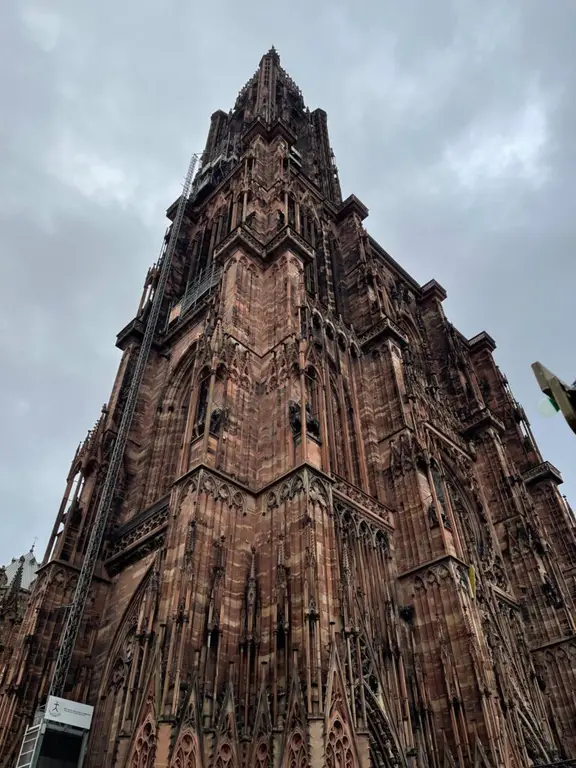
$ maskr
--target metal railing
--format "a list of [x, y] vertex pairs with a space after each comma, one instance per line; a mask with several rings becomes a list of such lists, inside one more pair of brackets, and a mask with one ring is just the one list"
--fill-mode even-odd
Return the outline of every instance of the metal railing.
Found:
[[218, 284], [222, 273], [222, 269], [213, 263], [211, 268], [200, 272], [196, 279], [188, 286], [184, 295], [181, 300], [181, 306], [180, 317], [182, 317], [190, 310], [208, 293]]

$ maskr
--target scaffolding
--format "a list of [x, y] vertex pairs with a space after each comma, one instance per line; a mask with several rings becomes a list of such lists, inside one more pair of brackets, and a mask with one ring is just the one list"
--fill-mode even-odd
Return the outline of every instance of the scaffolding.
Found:
[[132, 422], [141, 385], [161, 311], [166, 285], [191, 189], [195, 171], [200, 155], [195, 153], [191, 158], [168, 242], [164, 242], [159, 264], [159, 276], [151, 307], [120, 424], [114, 443], [111, 457], [107, 469], [87, 548], [78, 579], [77, 585], [60, 643], [50, 687], [50, 696], [62, 697], [65, 692], [69, 670], [97, 561], [101, 551], [103, 540], [128, 437]]
[[180, 317], [183, 317], [187, 312], [195, 307], [198, 302], [218, 284], [221, 276], [221, 268], [216, 268], [214, 261], [211, 268], [200, 272], [198, 276], [188, 287], [181, 301]]

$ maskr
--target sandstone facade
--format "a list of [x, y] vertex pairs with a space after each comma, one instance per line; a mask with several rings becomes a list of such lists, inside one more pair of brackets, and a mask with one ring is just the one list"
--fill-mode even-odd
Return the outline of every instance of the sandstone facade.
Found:
[[[561, 476], [539, 453], [524, 414], [493, 359], [494, 342], [486, 332], [467, 340], [448, 321], [441, 306], [447, 294], [434, 280], [421, 287], [370, 237], [363, 225], [369, 211], [354, 195], [342, 200], [324, 112], [306, 110], [300, 93], [271, 49], [229, 113], [216, 111], [179, 240], [162, 319], [144, 379], [106, 539], [75, 653], [66, 696], [97, 707], [87, 758], [87, 768], [242, 768], [356, 768], [472, 766], [518, 768], [576, 758], [576, 539], [573, 515], [557, 489]], [[136, 318], [118, 336], [123, 357], [109, 403], [74, 458], [62, 506], [14, 648], [0, 673], [0, 755], [5, 766], [13, 765], [24, 728], [47, 694], [66, 606], [72, 596], [159, 271], [151, 269]]]

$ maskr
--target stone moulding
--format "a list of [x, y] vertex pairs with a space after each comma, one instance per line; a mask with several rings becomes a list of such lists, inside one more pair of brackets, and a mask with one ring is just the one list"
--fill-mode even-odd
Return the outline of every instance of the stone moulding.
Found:
[[214, 251], [214, 257], [215, 261], [221, 261], [238, 248], [243, 248], [247, 253], [264, 261], [271, 261], [279, 251], [289, 249], [298, 255], [305, 261], [311, 261], [314, 257], [314, 249], [291, 227], [286, 225], [264, 245], [249, 231], [245, 225], [241, 224], [228, 235], [218, 246]]
[[464, 437], [468, 439], [478, 432], [483, 431], [491, 427], [495, 429], [501, 434], [505, 432], [505, 426], [488, 407], [484, 407], [475, 411], [463, 421], [461, 432]]
[[391, 510], [363, 492], [341, 479], [337, 479], [334, 484], [333, 491], [334, 496], [338, 498], [360, 511], [367, 519], [371, 519], [374, 523], [385, 528], [389, 531], [393, 531], [394, 529]]
[[261, 259], [265, 259], [266, 254], [264, 245], [253, 235], [247, 229], [245, 225], [241, 224], [233, 230], [227, 236], [214, 250], [213, 257], [215, 262], [222, 260], [235, 249], [240, 248], [244, 248], [248, 253], [256, 256]]
[[[340, 516], [343, 510], [352, 513], [359, 523], [363, 521], [368, 525], [374, 536], [383, 534], [388, 542], [393, 529], [391, 510], [341, 479], [334, 480], [307, 465], [300, 465], [279, 480], [256, 491], [251, 491], [224, 475], [200, 465], [176, 482], [179, 487], [175, 503], [179, 508], [189, 493], [204, 493], [226, 503], [238, 514], [246, 515], [248, 510], [247, 497], [252, 495], [259, 510], [264, 503], [267, 508], [276, 507], [302, 493], [306, 493], [311, 501], [326, 506]], [[170, 498], [168, 494], [116, 530], [110, 542], [105, 564], [106, 569], [110, 575], [115, 575], [132, 563], [141, 559], [164, 544], [169, 514]]]
[[335, 501], [334, 506], [334, 512], [338, 527], [342, 530], [346, 530], [353, 533], [356, 538], [368, 537], [374, 547], [379, 546], [389, 555], [391, 555], [390, 541], [391, 529], [379, 520], [375, 521], [366, 514], [365, 510], [359, 510], [347, 502]]
[[[465, 570], [468, 575], [468, 565], [459, 559], [452, 555], [444, 555], [440, 557], [409, 569], [397, 575], [398, 580], [401, 581], [411, 578], [418, 579], [422, 582], [423, 575], [427, 577], [430, 583], [439, 578], [443, 581], [448, 578], [456, 581], [461, 579], [461, 575]], [[429, 575], [434, 573], [434, 579]]]
[[104, 564], [109, 574], [114, 575], [133, 562], [141, 559], [151, 552], [161, 547], [164, 541], [164, 536], [168, 521], [169, 497], [165, 496], [154, 504], [117, 529], [112, 538]]
[[524, 481], [527, 485], [546, 480], [551, 480], [558, 484], [564, 483], [561, 473], [554, 465], [547, 461], [546, 461], [524, 472], [522, 476]]
[[314, 258], [314, 250], [295, 230], [288, 226], [285, 226], [268, 242], [265, 248], [266, 256], [268, 260], [272, 260], [277, 252], [289, 249], [304, 259], [304, 261], [312, 261]]
[[382, 338], [389, 338], [403, 347], [408, 346], [409, 342], [407, 337], [389, 317], [384, 317], [369, 330], [358, 338], [363, 351]]
[[296, 134], [288, 127], [284, 121], [279, 118], [270, 126], [258, 115], [247, 128], [242, 136], [242, 142], [245, 147], [258, 135], [262, 137], [267, 141], [271, 141], [278, 136], [282, 137], [290, 144], [294, 144], [297, 140]]
[[352, 214], [356, 214], [360, 219], [362, 221], [368, 217], [369, 211], [365, 204], [361, 202], [357, 196], [351, 193], [340, 205], [337, 212], [337, 217], [338, 221], [342, 221]]
[[137, 318], [134, 318], [117, 334], [116, 347], [123, 351], [127, 348], [128, 344], [133, 341], [140, 343], [144, 334], [144, 325], [141, 319]]

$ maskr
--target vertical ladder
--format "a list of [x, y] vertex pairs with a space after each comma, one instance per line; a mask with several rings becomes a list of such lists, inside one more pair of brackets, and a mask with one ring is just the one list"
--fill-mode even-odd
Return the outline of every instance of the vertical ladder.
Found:
[[115, 439], [111, 457], [104, 480], [100, 499], [95, 515], [91, 533], [74, 595], [60, 643], [50, 687], [50, 695], [62, 697], [65, 691], [65, 685], [96, 564], [100, 553], [116, 485], [124, 454], [127, 440], [135, 411], [138, 396], [157, 326], [172, 261], [190, 193], [195, 170], [200, 154], [194, 154], [191, 159], [182, 190], [168, 243], [161, 259], [161, 268], [149, 315], [128, 393], [120, 425]]
[[33, 763], [35, 759], [39, 741], [42, 734], [41, 732], [42, 724], [38, 724], [27, 727], [16, 765], [16, 768], [29, 768]]

